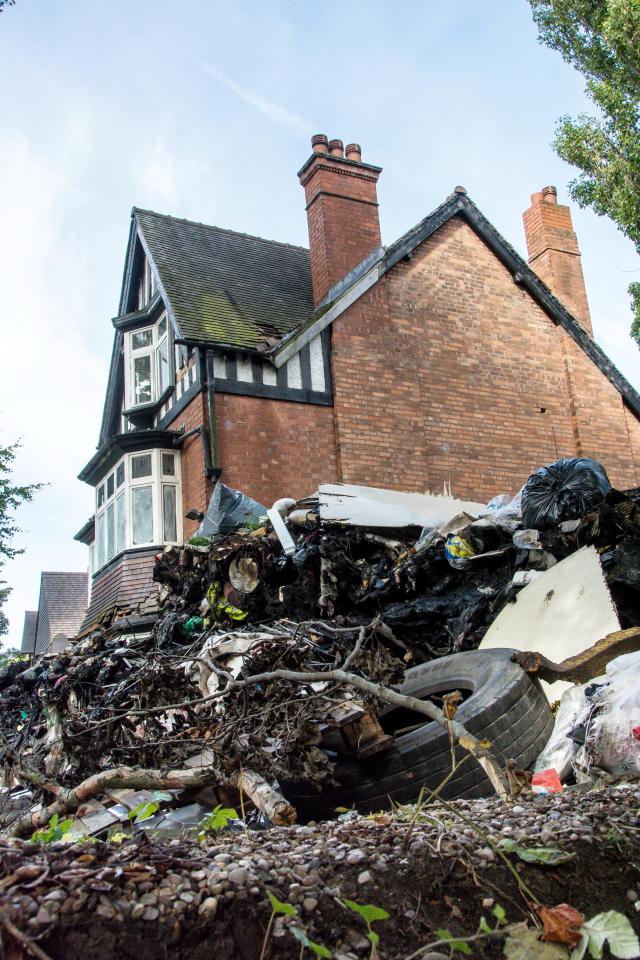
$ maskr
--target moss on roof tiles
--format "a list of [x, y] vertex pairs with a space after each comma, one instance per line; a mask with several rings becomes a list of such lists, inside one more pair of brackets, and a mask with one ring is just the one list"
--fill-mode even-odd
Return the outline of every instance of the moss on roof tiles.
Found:
[[307, 319], [313, 312], [309, 255], [306, 249], [135, 208], [134, 213], [183, 337], [188, 340], [206, 343], [221, 343], [252, 349], [267, 337], [282, 337]]

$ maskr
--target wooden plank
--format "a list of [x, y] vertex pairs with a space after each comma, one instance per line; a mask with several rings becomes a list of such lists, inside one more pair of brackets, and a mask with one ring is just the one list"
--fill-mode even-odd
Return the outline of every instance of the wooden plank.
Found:
[[607, 665], [612, 659], [622, 655], [640, 650], [640, 625], [624, 630], [614, 631], [585, 650], [559, 663], [554, 663], [539, 653], [527, 651], [517, 653], [514, 658], [526, 672], [533, 674], [547, 682], [553, 682], [557, 680], [569, 681], [573, 683], [584, 683], [604, 673]]

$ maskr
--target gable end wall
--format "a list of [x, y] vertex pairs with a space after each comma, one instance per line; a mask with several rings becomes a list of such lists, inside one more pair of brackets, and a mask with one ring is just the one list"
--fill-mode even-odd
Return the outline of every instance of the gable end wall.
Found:
[[534, 469], [561, 456], [589, 455], [604, 461], [613, 483], [621, 487], [637, 485], [638, 421], [624, 408], [621, 396], [573, 340], [544, 313], [467, 224], [455, 217], [443, 226], [356, 302], [333, 325], [333, 367], [336, 428], [341, 480], [414, 491], [437, 491], [450, 482], [455, 495], [485, 500], [499, 492], [516, 492]]

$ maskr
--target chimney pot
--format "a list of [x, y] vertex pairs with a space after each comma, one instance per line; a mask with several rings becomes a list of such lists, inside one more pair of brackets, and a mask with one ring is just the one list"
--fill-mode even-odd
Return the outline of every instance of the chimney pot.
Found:
[[361, 146], [356, 143], [351, 143], [346, 146], [345, 153], [347, 159], [358, 162], [361, 162]]
[[542, 198], [544, 202], [551, 204], [557, 204], [557, 190], [555, 186], [545, 186], [542, 190]]
[[328, 142], [329, 151], [332, 156], [340, 157], [344, 157], [344, 147], [343, 142], [339, 139], [334, 139]]
[[460, 185], [459, 185], [454, 188], [454, 193], [457, 194], [466, 195], [467, 191], [465, 187]]
[[312, 136], [311, 141], [312, 149], [314, 153], [320, 153], [324, 154], [328, 152], [328, 139], [326, 135], [322, 134], [317, 134]]

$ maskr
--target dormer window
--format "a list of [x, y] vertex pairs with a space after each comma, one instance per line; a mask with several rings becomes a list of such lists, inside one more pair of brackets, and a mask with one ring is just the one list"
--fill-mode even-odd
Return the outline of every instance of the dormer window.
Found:
[[148, 305], [156, 294], [157, 286], [155, 274], [149, 263], [148, 259], [145, 256], [143, 268], [138, 287], [138, 309], [142, 309]]
[[162, 398], [171, 385], [172, 379], [170, 340], [170, 334], [167, 316], [164, 312], [155, 325], [126, 333], [125, 359], [127, 373], [126, 380], [125, 401], [127, 409], [135, 408], [154, 403]]

